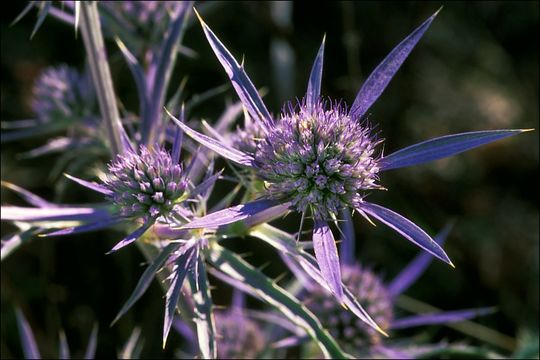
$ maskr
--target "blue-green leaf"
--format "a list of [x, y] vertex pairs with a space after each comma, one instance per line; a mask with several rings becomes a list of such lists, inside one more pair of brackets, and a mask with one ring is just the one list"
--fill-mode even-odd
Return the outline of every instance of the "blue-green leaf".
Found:
[[152, 262], [146, 269], [139, 280], [134, 290], [111, 324], [112, 325], [118, 321], [139, 299], [146, 291], [150, 285], [156, 274], [159, 271], [174, 250], [175, 251], [180, 245], [176, 243], [171, 243], [161, 250], [161, 252], [156, 256]]
[[323, 327], [317, 318], [301, 303], [297, 299], [259, 271], [246, 262], [237, 255], [222, 247], [216, 244], [212, 244], [212, 248], [205, 252], [206, 257], [209, 262], [220, 271], [232, 278], [237, 280], [242, 281], [252, 289], [251, 294], [265, 302], [276, 308], [291, 321], [305, 330], [308, 335], [316, 342], [327, 357], [338, 358], [347, 358], [348, 356], [339, 346], [327, 331]]
[[199, 348], [201, 353], [201, 357], [205, 359], [214, 359], [217, 357], [216, 334], [213, 312], [213, 304], [211, 296], [206, 272], [206, 268], [203, 255], [197, 257], [196, 271], [188, 273], [188, 277], [195, 304], [195, 314], [194, 321], [196, 325]]

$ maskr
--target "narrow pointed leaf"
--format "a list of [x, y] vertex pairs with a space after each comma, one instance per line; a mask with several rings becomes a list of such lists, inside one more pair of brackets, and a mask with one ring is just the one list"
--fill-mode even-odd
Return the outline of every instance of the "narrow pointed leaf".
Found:
[[51, 9], [52, 1], [44, 1], [38, 6], [40, 7], [38, 15], [38, 18], [31, 34], [30, 39], [32, 39], [35, 35], [43, 23], [48, 14], [50, 7]]
[[270, 207], [258, 213], [243, 220], [243, 224], [245, 228], [250, 228], [257, 225], [264, 223], [269, 222], [275, 219], [286, 215], [290, 210], [290, 203], [284, 203], [282, 204], [278, 204]]
[[177, 119], [165, 109], [166, 112], [181, 129], [189, 136], [204, 146], [216, 152], [222, 156], [241, 165], [250, 167], [254, 167], [253, 157], [236, 149], [229, 147], [229, 146], [196, 131], [187, 126]]
[[15, 192], [23, 198], [28, 203], [37, 207], [52, 207], [56, 208], [59, 207], [58, 205], [51, 203], [44, 199], [23, 188], [9, 182], [1, 180], [1, 185]]
[[23, 129], [14, 130], [10, 131], [2, 131], [0, 134], [0, 142], [3, 143], [25, 139], [35, 137], [50, 135], [60, 131], [65, 130], [68, 126], [68, 122], [54, 122], [56, 123], [37, 124], [35, 126]]
[[30, 1], [25, 7], [10, 24], [10, 26], [12, 26], [19, 22], [32, 8], [36, 5], [37, 1]]
[[350, 211], [347, 209], [343, 209], [340, 211], [341, 217], [341, 222], [338, 223], [341, 230], [343, 239], [340, 245], [340, 256], [342, 264], [347, 265], [353, 265], [355, 261], [355, 233], [353, 220]]
[[369, 76], [360, 89], [350, 110], [350, 116], [354, 118], [361, 118], [379, 97], [385, 89], [402, 64], [429, 27], [439, 11], [437, 11], [406, 38], [395, 47], [387, 56], [375, 69]]
[[222, 170], [217, 173], [211, 176], [206, 179], [201, 183], [194, 188], [193, 190], [189, 191], [189, 196], [192, 197], [196, 196], [203, 193], [212, 186], [213, 186], [215, 182], [221, 175], [223, 171], [224, 170]]
[[98, 328], [98, 324], [96, 323], [95, 323], [92, 329], [91, 335], [90, 335], [87, 346], [85, 351], [84, 358], [86, 360], [94, 359], [96, 351], [97, 345]]
[[382, 158], [379, 162], [379, 166], [381, 171], [410, 166], [424, 163], [455, 155], [491, 142], [522, 133], [529, 130], [519, 130], [499, 130], [470, 132], [444, 136], [432, 139], [407, 147]]
[[142, 274], [134, 290], [115, 318], [112, 322], [111, 325], [115, 324], [140, 298], [146, 291], [150, 285], [156, 274], [162, 267], [173, 251], [179, 248], [179, 244], [175, 243], [171, 243], [164, 248], [155, 258]]
[[[390, 296], [395, 297], [401, 294], [409, 288], [424, 272], [432, 261], [433, 257], [429, 254], [423, 251], [418, 255], [404, 268], [391, 282], [387, 287]], [[449, 224], [442, 229], [434, 238], [437, 243], [442, 246], [444, 243], [453, 225]]]
[[216, 331], [213, 312], [213, 304], [210, 292], [206, 271], [206, 267], [202, 256], [198, 256], [196, 262], [197, 272], [189, 272], [188, 276], [195, 305], [195, 316], [194, 320], [197, 328], [197, 335], [201, 358], [206, 359], [215, 359], [217, 356], [216, 335]]
[[121, 241], [114, 246], [107, 254], [110, 254], [130, 244], [138, 239], [153, 225], [153, 221], [151, 220], [144, 224], [136, 230], [130, 234]]
[[196, 262], [198, 255], [198, 251], [195, 245], [185, 250], [185, 252], [179, 256], [174, 265], [175, 268], [169, 288], [166, 294], [166, 302], [163, 335], [163, 348], [165, 348], [166, 342], [179, 300], [183, 283], [188, 271], [193, 271], [194, 266], [196, 266]]
[[17, 323], [20, 337], [23, 348], [24, 355], [26, 359], [39, 359], [41, 358], [34, 335], [31, 328], [21, 310], [18, 307], [16, 310]]
[[393, 321], [390, 327], [393, 330], [429, 325], [443, 325], [468, 320], [473, 318], [490, 314], [495, 312], [497, 310], [492, 307], [483, 307], [485, 308], [468, 309], [462, 310], [450, 311], [427, 314], [416, 315], [399, 319]]
[[74, 14], [74, 21], [75, 37], [77, 38], [78, 31], [80, 19], [80, 2], [76, 1], [75, 3]]
[[361, 205], [361, 209], [376, 219], [382, 222], [399, 233], [407, 239], [446, 263], [454, 266], [442, 248], [426, 233], [414, 223], [393, 211], [376, 204], [369, 203], [364, 201]]
[[230, 224], [242, 220], [247, 219], [271, 207], [278, 205], [275, 201], [269, 200], [260, 200], [249, 203], [235, 206], [215, 212], [200, 218], [198, 218], [183, 226], [181, 228], [186, 229], [209, 228], [215, 228], [220, 226]]
[[108, 196], [112, 195], [113, 193], [112, 191], [99, 184], [83, 180], [68, 174], [64, 174], [67, 178], [85, 187], [90, 189]]
[[323, 69], [324, 50], [325, 44], [325, 35], [313, 65], [311, 71], [306, 94], [306, 103], [309, 108], [313, 108], [319, 99], [321, 91], [321, 85]]
[[[72, 15], [64, 11], [53, 6], [49, 9], [49, 15], [64, 23], [73, 27], [77, 21], [81, 19], [77, 19]], [[76, 32], [76, 36], [78, 35]]]
[[44, 237], [57, 236], [69, 235], [87, 232], [99, 230], [113, 226], [114, 226], [125, 221], [125, 219], [117, 217], [112, 217], [110, 218], [101, 220], [97, 222], [92, 223], [79, 226], [71, 227], [63, 229], [40, 235], [40, 236]]
[[161, 111], [165, 103], [165, 98], [174, 66], [176, 61], [181, 40], [184, 32], [186, 20], [192, 7], [192, 1], [187, 1], [178, 3], [173, 16], [171, 24], [158, 52], [159, 55], [155, 57], [156, 61], [151, 64], [155, 75], [150, 81], [150, 96], [149, 107], [147, 117], [142, 120], [142, 140], [143, 144], [151, 144], [157, 140], [156, 137], [159, 133], [159, 129], [163, 129], [162, 115]]
[[55, 139], [49, 140], [46, 144], [22, 153], [19, 155], [21, 159], [28, 159], [35, 158], [51, 154], [60, 153], [65, 153], [69, 151], [83, 149], [97, 144], [97, 142], [91, 139], [76, 139], [64, 137], [60, 137]]
[[0, 261], [4, 261], [7, 257], [25, 243], [29, 242], [33, 237], [41, 231], [41, 228], [32, 227], [27, 230], [7, 236], [2, 238], [1, 247], [1, 259]]
[[70, 359], [70, 351], [66, 336], [64, 331], [62, 329], [59, 334], [59, 359]]
[[337, 249], [331, 229], [325, 221], [316, 220], [314, 225], [313, 236], [313, 241], [316, 258], [322, 275], [339, 301], [341, 302], [343, 297], [343, 292], [341, 280], [341, 273]]
[[[313, 283], [323, 287], [328, 291], [332, 292], [327, 282], [323, 277], [319, 269], [317, 261], [315, 257], [303, 250], [298, 248], [296, 244], [296, 239], [291, 235], [268, 224], [263, 224], [253, 228], [249, 231], [249, 235], [255, 237], [264, 241], [282, 253], [289, 255], [291, 260], [301, 267], [307, 276], [309, 276]], [[388, 335], [381, 329], [364, 309], [352, 293], [344, 286], [342, 286], [343, 292], [343, 302], [352, 313], [375, 330], [386, 336]], [[295, 265], [295, 270], [299, 269]]]
[[49, 208], [37, 208], [10, 206], [1, 206], [1, 216], [2, 220], [23, 221], [86, 221], [95, 221], [104, 219], [110, 217], [109, 213], [103, 209], [98, 208], [84, 207]]
[[230, 79], [239, 97], [251, 116], [268, 127], [271, 117], [264, 103], [258, 93], [255, 87], [245, 72], [243, 66], [239, 65], [232, 55], [197, 13], [196, 12], [206, 37], [220, 63], [221, 63]]
[[235, 254], [216, 244], [205, 254], [208, 261], [218, 270], [237, 280], [242, 281], [251, 288], [250, 293], [278, 310], [291, 321], [302, 328], [320, 347], [323, 352], [327, 357], [338, 358], [346, 358], [347, 354], [343, 352], [335, 341], [323, 327], [314, 314], [312, 313], [292, 295], [280, 287], [274, 282]]
[[132, 74], [137, 89], [140, 105], [140, 113], [142, 119], [145, 115], [148, 108], [147, 86], [144, 70], [135, 57], [118, 37], [115, 37], [115, 40]]
[[[176, 130], [173, 144], [173, 148], [171, 156], [172, 159], [174, 164], [178, 164], [180, 161], [181, 150], [183, 138], [183, 130], [179, 127], [177, 127]], [[183, 124], [185, 120], [185, 110], [184, 106], [182, 106], [180, 114], [180, 119], [179, 119]]]
[[137, 349], [141, 332], [141, 328], [135, 327], [132, 332], [130, 336], [122, 348], [119, 354], [118, 359], [138, 359], [137, 353]]
[[305, 343], [310, 340], [308, 336], [290, 336], [277, 341], [271, 344], [270, 347], [274, 349], [278, 349], [287, 348], [295, 346], [299, 346]]

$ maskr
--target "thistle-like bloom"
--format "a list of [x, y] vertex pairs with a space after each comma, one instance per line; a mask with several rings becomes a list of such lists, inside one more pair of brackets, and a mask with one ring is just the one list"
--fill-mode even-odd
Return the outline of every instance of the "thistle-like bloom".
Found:
[[105, 29], [114, 33], [118, 31], [117, 27], [122, 25], [121, 32], [130, 33], [134, 41], [140, 42], [144, 47], [149, 46], [156, 46], [165, 32], [171, 15], [179, 5], [177, 2], [165, 1], [103, 1], [102, 3], [106, 16], [104, 17], [105, 23]]
[[34, 82], [32, 90], [31, 105], [35, 118], [27, 120], [11, 121], [2, 123], [2, 128], [10, 131], [3, 133], [1, 137], [2, 142], [17, 140], [49, 134], [63, 130], [71, 130], [72, 136], [53, 140], [46, 145], [29, 152], [30, 157], [50, 152], [65, 150], [70, 147], [80, 146], [96, 139], [78, 139], [75, 135], [93, 135], [97, 138], [98, 109], [95, 90], [91, 82], [91, 78], [87, 72], [81, 73], [66, 64], [57, 66], [45, 68]]
[[267, 182], [267, 196], [271, 199], [290, 203], [293, 208], [302, 213], [311, 212], [316, 221], [331, 221], [337, 218], [340, 209], [345, 207], [356, 208], [361, 204], [363, 191], [380, 188], [377, 182], [378, 167], [374, 153], [378, 142], [371, 136], [369, 126], [353, 120], [339, 104], [327, 104], [318, 100], [311, 108], [304, 103], [298, 105], [298, 110], [289, 105], [268, 135], [259, 143], [254, 154], [254, 158], [259, 176]]
[[[342, 263], [343, 285], [351, 291], [377, 324], [384, 330], [388, 332], [398, 331], [402, 329], [428, 325], [442, 325], [466, 320], [492, 313], [494, 308], [483, 308], [446, 311], [397, 318], [394, 314], [395, 299], [411, 286], [424, 273], [433, 258], [426, 253], [421, 253], [399, 274], [390, 283], [385, 283], [380, 275], [354, 261], [352, 256], [345, 256]], [[306, 286], [310, 291], [305, 294], [304, 302], [309, 309], [316, 314], [345, 351], [356, 357], [413, 358], [420, 355], [421, 347], [417, 347], [414, 352], [410, 352], [406, 341], [402, 338], [392, 339], [386, 339], [373, 329], [341, 308], [334, 297], [316, 283], [308, 282]], [[442, 244], [445, 240], [451, 227], [447, 226], [433, 239]], [[433, 345], [425, 347], [426, 351], [433, 349]], [[351, 251], [353, 244], [345, 244]], [[346, 238], [345, 243], [352, 240]]]
[[[307, 307], [318, 316], [321, 322], [327, 327], [334, 338], [339, 339], [344, 350], [352, 354], [358, 349], [380, 344], [383, 339], [381, 334], [365, 324], [362, 320], [356, 318], [349, 312], [343, 310], [336, 301], [327, 291], [320, 287], [316, 287], [309, 292], [304, 300]], [[372, 271], [362, 267], [358, 264], [354, 264], [342, 267], [342, 282], [356, 297], [364, 309], [369, 313], [372, 318], [384, 331], [388, 331], [393, 319], [393, 302], [386, 287], [380, 278]]]
[[66, 65], [61, 65], [57, 67], [49, 67], [42, 72], [34, 84], [32, 91], [32, 97], [31, 106], [33, 111], [42, 122], [50, 122], [60, 118], [68, 118], [75, 120], [96, 114], [95, 92], [88, 75], [79, 73], [78, 71]]
[[266, 341], [265, 336], [259, 324], [236, 309], [231, 310], [215, 312], [216, 332], [218, 334], [217, 347], [217, 359], [249, 359], [256, 358], [266, 348]]
[[324, 40], [314, 62], [304, 100], [296, 108], [289, 106], [277, 120], [272, 117], [244, 70], [206, 24], [199, 18], [208, 41], [231, 80], [232, 84], [253, 121], [257, 122], [264, 135], [259, 139], [252, 139], [256, 144], [255, 152], [248, 153], [197, 132], [180, 122], [175, 121], [189, 136], [237, 164], [252, 168], [266, 184], [267, 190], [261, 200], [223, 210], [195, 220], [184, 228], [212, 228], [257, 216], [273, 217], [290, 209], [301, 211], [304, 217], [309, 209], [314, 219], [313, 242], [316, 257], [322, 274], [339, 300], [343, 298], [343, 293], [337, 248], [328, 221], [337, 222], [338, 211], [352, 208], [365, 217], [371, 216], [392, 228], [409, 240], [445, 262], [452, 264], [444, 250], [427, 234], [411, 221], [391, 210], [364, 200], [366, 190], [381, 188], [377, 180], [380, 172], [439, 159], [459, 153], [493, 141], [517, 134], [524, 130], [507, 130], [483, 131], [451, 135], [433, 139], [406, 148], [384, 157], [375, 149], [379, 141], [374, 139], [365, 118], [366, 113], [384, 90], [394, 75], [435, 18], [436, 12], [406, 38], [383, 60], [366, 80], [349, 110], [344, 106], [331, 101], [325, 104], [320, 97], [323, 62]]
[[169, 153], [163, 149], [159, 148], [148, 149], [141, 145], [139, 154], [129, 152], [124, 155], [119, 155], [115, 161], [108, 166], [109, 171], [103, 185], [110, 191], [109, 199], [119, 207], [119, 212], [123, 216], [143, 219], [145, 222], [160, 216], [169, 217], [172, 213], [175, 201], [182, 197], [186, 188], [187, 181], [183, 176], [181, 164], [174, 163]]

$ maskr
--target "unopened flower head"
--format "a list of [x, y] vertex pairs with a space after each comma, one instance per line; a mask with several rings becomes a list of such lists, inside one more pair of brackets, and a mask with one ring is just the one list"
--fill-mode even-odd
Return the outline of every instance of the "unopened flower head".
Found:
[[259, 142], [254, 156], [259, 168], [259, 175], [267, 182], [267, 190], [270, 198], [291, 202], [298, 211], [305, 212], [309, 207], [313, 215], [319, 219], [329, 220], [335, 217], [343, 207], [357, 207], [362, 198], [362, 191], [381, 187], [377, 184], [378, 174], [377, 157], [375, 153], [376, 145], [380, 143], [372, 135], [369, 125], [349, 116], [344, 106], [337, 103], [327, 103], [319, 100], [314, 107], [309, 108], [302, 102], [295, 108], [290, 104], [283, 112], [280, 118], [269, 131], [267, 136]]
[[[382, 335], [353, 315], [349, 312], [345, 311], [329, 293], [322, 288], [318, 287], [307, 295], [305, 302], [309, 309], [318, 316], [322, 323], [327, 326], [330, 332], [345, 350], [356, 354], [358, 348], [379, 344], [382, 339]], [[387, 330], [393, 319], [393, 305], [389, 294], [381, 279], [371, 271], [357, 264], [344, 266], [342, 270], [342, 279], [344, 284], [355, 296], [363, 307], [383, 330]]]
[[31, 105], [33, 111], [42, 121], [47, 122], [59, 118], [73, 117], [80, 118], [93, 114], [96, 109], [94, 89], [91, 85], [89, 77], [66, 65], [62, 65], [57, 67], [50, 67], [44, 70], [36, 81], [32, 91], [33, 95]]
[[169, 215], [173, 209], [176, 200], [183, 195], [187, 183], [183, 176], [181, 165], [173, 163], [171, 156], [167, 151], [161, 148], [148, 149], [141, 145], [139, 154], [128, 152], [120, 156], [108, 166], [109, 172], [103, 184], [112, 192], [111, 199], [120, 209], [120, 215], [128, 217], [137, 217], [146, 219]]
[[247, 122], [243, 128], [239, 128], [232, 134], [231, 143], [232, 146], [246, 153], [251, 154], [256, 153], [257, 145], [263, 137], [264, 135], [263, 129], [260, 123], [252, 120]]
[[219, 336], [217, 339], [217, 354], [220, 359], [247, 359], [256, 358], [265, 349], [266, 345], [265, 337], [261, 329], [259, 324], [245, 316], [240, 311], [223, 311], [215, 313], [216, 331]]
[[[125, 31], [129, 31], [136, 40], [144, 42], [145, 46], [153, 47], [159, 45], [169, 22], [170, 16], [179, 5], [179, 2], [173, 1], [103, 1], [102, 4], [118, 19], [120, 19]], [[105, 22], [106, 27], [109, 23]]]

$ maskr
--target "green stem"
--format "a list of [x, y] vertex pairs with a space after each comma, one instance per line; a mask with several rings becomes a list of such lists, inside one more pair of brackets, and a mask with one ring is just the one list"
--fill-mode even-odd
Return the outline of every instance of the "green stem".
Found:
[[96, 1], [85, 1], [80, 3], [80, 12], [81, 16], [80, 21], [81, 30], [93, 81], [97, 95], [101, 113], [110, 143], [110, 147], [113, 157], [123, 152], [123, 148], [121, 140], [121, 126], [112, 79], [107, 59]]

